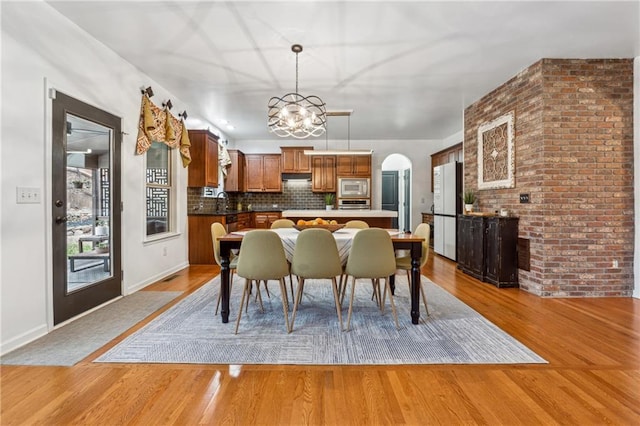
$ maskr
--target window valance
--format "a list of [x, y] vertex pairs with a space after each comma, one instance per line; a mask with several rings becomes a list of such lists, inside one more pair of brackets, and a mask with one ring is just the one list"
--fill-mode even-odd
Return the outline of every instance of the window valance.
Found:
[[149, 148], [152, 142], [157, 142], [164, 143], [171, 148], [179, 148], [180, 154], [182, 159], [183, 167], [187, 167], [191, 161], [190, 148], [190, 143], [186, 126], [183, 120], [177, 118], [171, 114], [167, 106], [162, 108], [155, 105], [150, 99], [147, 93], [143, 93], [142, 98], [138, 134], [137, 138], [136, 153], [138, 155], [144, 154]]

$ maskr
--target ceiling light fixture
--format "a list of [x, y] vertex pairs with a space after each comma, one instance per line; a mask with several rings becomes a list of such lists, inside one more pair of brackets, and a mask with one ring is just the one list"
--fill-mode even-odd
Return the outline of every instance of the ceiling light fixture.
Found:
[[270, 131], [280, 137], [292, 137], [298, 139], [304, 139], [311, 136], [316, 137], [322, 135], [326, 130], [326, 115], [325, 104], [318, 96], [312, 95], [306, 97], [298, 93], [298, 54], [304, 49], [300, 44], [295, 44], [290, 48], [296, 55], [296, 84], [294, 93], [289, 93], [280, 98], [275, 96], [270, 99], [268, 103], [268, 124]]
[[350, 120], [353, 110], [340, 110], [335, 111], [327, 111], [327, 117], [332, 116], [348, 116], [348, 129], [347, 150], [336, 150], [338, 149], [330, 150], [328, 148], [328, 132], [327, 130], [325, 145], [325, 150], [304, 150], [304, 155], [370, 155], [374, 152], [371, 150], [350, 150]]

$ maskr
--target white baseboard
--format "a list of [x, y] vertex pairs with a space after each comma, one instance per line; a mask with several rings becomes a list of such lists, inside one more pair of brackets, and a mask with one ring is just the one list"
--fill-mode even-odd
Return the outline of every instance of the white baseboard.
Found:
[[6, 342], [0, 342], [0, 356], [4, 355], [35, 340], [47, 334], [48, 330], [47, 324], [42, 324], [20, 335], [13, 338]]
[[122, 290], [125, 296], [136, 292], [164, 278], [185, 268], [189, 265], [188, 260], [184, 262], [144, 280], [144, 281], [135, 284]]

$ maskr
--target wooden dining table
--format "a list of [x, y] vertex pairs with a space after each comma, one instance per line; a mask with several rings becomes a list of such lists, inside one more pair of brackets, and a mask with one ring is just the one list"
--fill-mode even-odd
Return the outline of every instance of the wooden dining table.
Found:
[[[424, 238], [416, 236], [412, 234], [390, 230], [391, 239], [395, 250], [409, 250], [411, 258], [411, 320], [413, 324], [418, 324], [420, 316], [420, 282], [421, 284], [420, 262], [422, 254], [422, 245]], [[221, 314], [223, 323], [228, 323], [229, 319], [230, 277], [230, 258], [232, 250], [239, 250], [245, 233], [250, 230], [244, 229], [242, 233], [230, 233], [218, 238], [220, 243], [221, 277]], [[392, 290], [395, 288], [394, 281], [395, 275], [390, 276], [390, 282]]]

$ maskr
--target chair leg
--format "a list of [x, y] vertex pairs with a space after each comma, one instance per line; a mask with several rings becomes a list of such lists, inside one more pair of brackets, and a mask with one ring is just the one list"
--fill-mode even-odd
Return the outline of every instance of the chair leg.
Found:
[[[294, 293], [293, 282], [293, 278], [292, 274], [289, 274], [290, 282], [290, 288], [292, 301], [294, 298]], [[299, 282], [299, 279], [298, 280]]]
[[247, 294], [251, 280], [246, 279], [244, 289], [243, 289], [241, 301], [239, 306], [240, 306], [237, 319], [236, 321], [235, 334], [237, 334], [242, 313], [242, 308], [244, 303], [245, 297]]
[[385, 293], [388, 292], [389, 294], [389, 298], [395, 323], [396, 325], [396, 329], [400, 329], [397, 316], [393, 295], [392, 296], [389, 280], [388, 278], [385, 278]]
[[348, 276], [346, 276], [343, 272], [340, 276], [340, 283], [339, 287], [340, 293], [340, 304], [342, 305], [346, 291], [347, 284], [348, 280]]
[[304, 286], [305, 280], [306, 279], [302, 278], [299, 281], [298, 287], [299, 291], [297, 293], [296, 298], [297, 298], [296, 302], [299, 304], [301, 303], [302, 299], [302, 294], [304, 290]]
[[[259, 281], [257, 281], [256, 288], [257, 286], [257, 291], [256, 289], [257, 295], [257, 299], [259, 300], [261, 312], [264, 313], [264, 309], [263, 302], [261, 295], [261, 292], [259, 286]], [[266, 280], [265, 282], [265, 288], [266, 286]]]
[[354, 277], [353, 276], [352, 284], [352, 288], [349, 306], [348, 314], [347, 329], [345, 330], [349, 331], [350, 329], [350, 324], [352, 313], [353, 303], [355, 291], [356, 278]]
[[291, 331], [293, 331], [294, 324], [297, 312], [299, 306], [299, 302], [301, 299], [301, 294], [302, 294], [304, 278], [299, 278], [298, 280], [298, 284], [297, 293], [295, 297], [293, 297], [294, 303], [292, 317], [290, 324]]
[[289, 333], [291, 332], [291, 328], [288, 317], [288, 309], [285, 300], [285, 296], [287, 292], [284, 278], [280, 278], [279, 280], [281, 293], [282, 297], [282, 303], [286, 329], [288, 334]]
[[377, 279], [371, 279], [373, 290], [372, 300], [373, 300], [375, 295], [376, 302], [379, 308], [383, 311], [384, 307], [383, 301], [381, 296], [380, 293], [380, 288], [379, 279], [375, 278]]
[[335, 277], [333, 277], [332, 280], [332, 284], [333, 288], [334, 298], [336, 306], [337, 315], [339, 320], [340, 330], [343, 331], [343, 326], [341, 310], [341, 306], [340, 302], [339, 297], [337, 282]]

